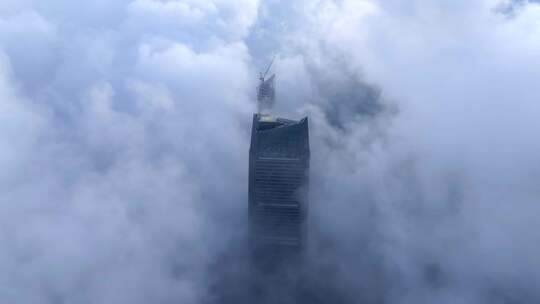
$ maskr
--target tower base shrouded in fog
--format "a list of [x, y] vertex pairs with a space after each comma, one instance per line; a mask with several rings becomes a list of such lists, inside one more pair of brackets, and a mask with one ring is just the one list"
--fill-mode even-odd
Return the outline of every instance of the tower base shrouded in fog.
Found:
[[255, 114], [253, 118], [249, 164], [249, 223], [250, 247], [260, 254], [266, 255], [286, 251], [301, 251], [306, 241], [306, 221], [308, 205], [308, 177], [310, 153], [309, 147], [308, 120], [304, 118], [298, 121], [272, 117], [268, 115]]

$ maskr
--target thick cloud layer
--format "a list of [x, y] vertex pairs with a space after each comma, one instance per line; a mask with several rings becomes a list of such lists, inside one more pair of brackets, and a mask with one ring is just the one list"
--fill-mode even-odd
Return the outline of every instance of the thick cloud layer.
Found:
[[[0, 303], [194, 303], [215, 302], [472, 303], [528, 303], [540, 300], [535, 284], [540, 280], [539, 209], [540, 145], [536, 139], [540, 94], [535, 90], [540, 74], [540, 6], [533, 1], [358, 1], [187, 1], [50, 1], [3, 1], [0, 5], [0, 221], [0, 239], [4, 245], [0, 258]], [[247, 291], [250, 280], [243, 247], [246, 231], [247, 161], [251, 115], [255, 109], [256, 76], [273, 54], [277, 54], [277, 113], [291, 118], [310, 115], [312, 161], [311, 178], [310, 246], [301, 283], [283, 287], [283, 279], [262, 277], [268, 288], [265, 299], [253, 299]]]

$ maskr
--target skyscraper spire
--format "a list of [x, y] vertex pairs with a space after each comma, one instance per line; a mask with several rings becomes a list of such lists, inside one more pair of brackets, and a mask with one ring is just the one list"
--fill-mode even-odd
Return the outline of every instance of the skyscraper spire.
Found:
[[265, 79], [274, 61], [275, 57], [273, 57], [265, 72], [260, 74], [259, 80], [260, 80], [259, 86], [257, 87], [257, 91], [258, 113], [261, 114], [270, 114], [271, 109], [272, 109], [275, 102], [275, 88], [274, 84], [275, 74], [272, 74], [269, 78]]

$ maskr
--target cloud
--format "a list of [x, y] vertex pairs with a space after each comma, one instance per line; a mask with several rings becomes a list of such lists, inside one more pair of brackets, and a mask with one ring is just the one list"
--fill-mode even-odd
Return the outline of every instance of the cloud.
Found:
[[[276, 18], [280, 13], [268, 14], [273, 22], [288, 29], [275, 38], [271, 32], [257, 31], [254, 40], [266, 40], [266, 35], [279, 46], [281, 74], [286, 73], [292, 61], [291, 76], [283, 76], [279, 87], [299, 87], [301, 93], [282, 92], [281, 95], [306, 101], [316, 108], [305, 108], [312, 116], [312, 182], [317, 185], [311, 211], [320, 238], [329, 238], [333, 247], [315, 258], [336, 267], [345, 264], [332, 280], [347, 288], [340, 294], [351, 293], [351, 299], [372, 302], [376, 293], [389, 303], [519, 301], [538, 297], [526, 281], [534, 281], [539, 274], [515, 270], [537, 268], [533, 258], [539, 249], [532, 245], [535, 235], [526, 231], [535, 226], [527, 214], [538, 214], [536, 190], [532, 186], [537, 166], [538, 145], [533, 140], [537, 124], [533, 114], [538, 112], [536, 93], [527, 88], [534, 87], [538, 62], [534, 53], [538, 52], [536, 25], [538, 6], [531, 3], [510, 19], [495, 10], [497, 1], [457, 2], [445, 4], [420, 1], [413, 3], [362, 1], [305, 1], [285, 9], [298, 15]], [[336, 113], [346, 113], [341, 123], [335, 124]], [[268, 4], [266, 10], [280, 10], [280, 4]], [[369, 104], [380, 110], [370, 117]], [[517, 248], [511, 245], [516, 238], [524, 241]], [[518, 267], [514, 262], [518, 255], [521, 262]]]
[[[45, 6], [30, 1], [3, 8], [1, 37], [2, 41], [2, 132], [5, 143], [2, 156], [2, 239], [9, 245], [0, 258], [4, 274], [0, 279], [0, 297], [4, 302], [53, 303], [65, 301], [84, 303], [200, 302], [207, 294], [205, 281], [207, 265], [230, 238], [241, 231], [237, 228], [241, 215], [246, 165], [238, 166], [247, 153], [246, 127], [252, 107], [248, 92], [252, 90], [247, 49], [241, 40], [254, 14], [228, 3], [201, 5], [149, 1], [83, 4], [90, 16], [80, 18], [80, 8], [58, 1]], [[233, 19], [233, 29], [213, 17], [219, 13], [222, 20]], [[212, 36], [197, 35], [194, 31], [205, 26]], [[236, 219], [229, 224], [221, 218], [228, 213]], [[178, 16], [187, 17], [194, 13], [192, 20], [178, 20]], [[224, 226], [226, 233], [214, 236]], [[218, 202], [220, 206], [215, 212], [212, 207]]]
[[540, 276], [537, 258], [538, 187], [537, 94], [540, 6], [533, 2], [506, 2], [486, 0], [445, 3], [385, 1], [171, 1], [150, 0], [73, 2], [69, 1], [3, 1], [0, 7], [0, 134], [4, 140], [0, 150], [0, 237], [6, 246], [0, 255], [0, 299], [4, 302], [45, 303], [147, 303], [254, 302], [245, 287], [250, 279], [245, 257], [247, 162], [251, 116], [253, 112], [257, 71], [266, 65], [272, 54], [276, 54], [277, 90], [277, 114], [293, 118], [310, 116], [312, 161], [311, 176], [310, 246], [301, 283], [284, 287], [278, 278], [260, 276], [270, 297], [259, 301], [307, 302], [460, 303], [517, 303], [540, 298], [534, 285]]

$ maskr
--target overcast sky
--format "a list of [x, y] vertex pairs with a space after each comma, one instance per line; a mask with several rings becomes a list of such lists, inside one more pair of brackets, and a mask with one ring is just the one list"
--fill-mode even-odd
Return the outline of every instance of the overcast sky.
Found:
[[[532, 303], [540, 301], [540, 142], [537, 135], [540, 128], [540, 6], [537, 1], [463, 0], [444, 1], [356, 0], [281, 1], [231, 0], [0, 0], [0, 303], [254, 303], [238, 295], [246, 282], [242, 246], [246, 235], [247, 171], [251, 116], [256, 109], [255, 92], [258, 74], [274, 55], [277, 92], [275, 114], [290, 118], [309, 116], [311, 149], [310, 247], [307, 292], [323, 302], [338, 299], [344, 303]], [[295, 302], [286, 289], [276, 291], [268, 302]], [[233, 286], [238, 292], [224, 296]]]

